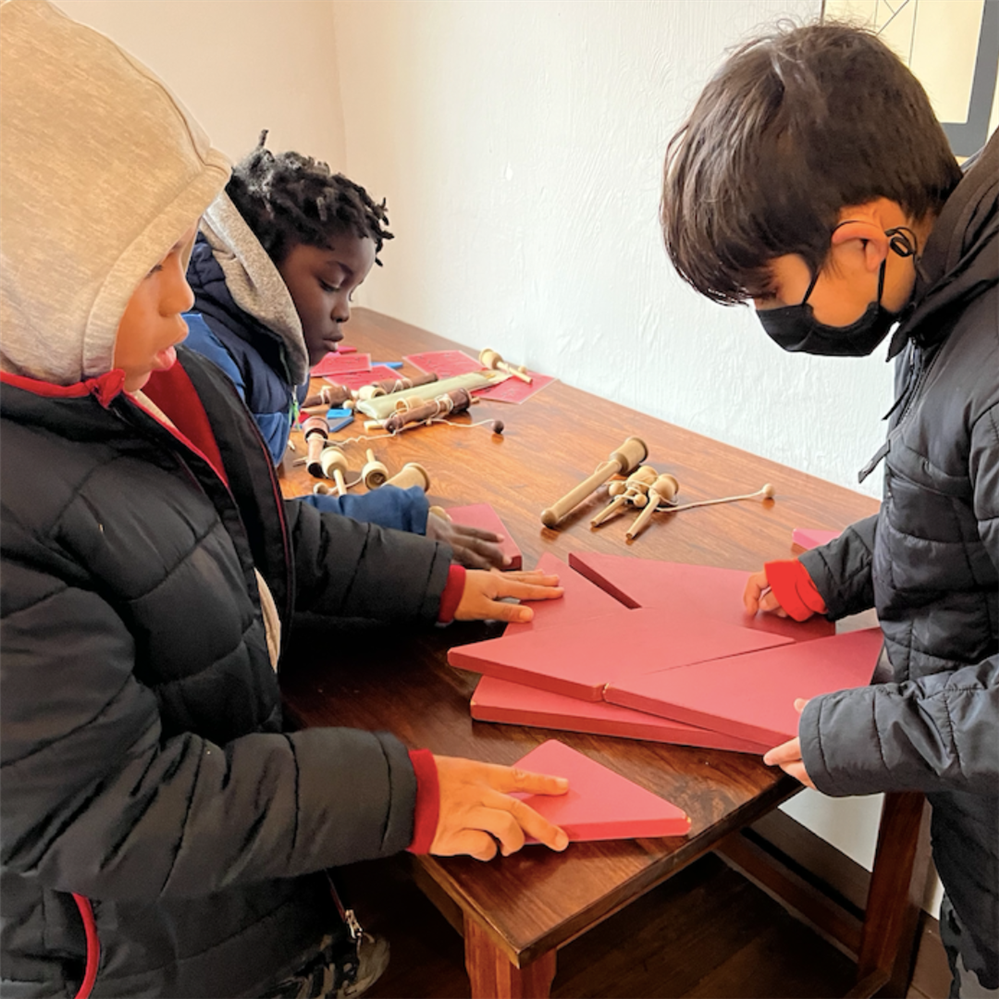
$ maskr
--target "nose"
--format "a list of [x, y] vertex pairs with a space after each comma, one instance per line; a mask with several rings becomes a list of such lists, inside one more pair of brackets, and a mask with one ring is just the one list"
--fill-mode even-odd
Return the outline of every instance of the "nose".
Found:
[[350, 317], [350, 308], [348, 295], [344, 294], [336, 296], [331, 314], [333, 321], [339, 324], [347, 322]]
[[176, 259], [168, 259], [164, 266], [167, 287], [163, 302], [165, 315], [173, 315], [190, 311], [194, 304], [195, 296], [186, 278], [186, 269], [178, 256]]

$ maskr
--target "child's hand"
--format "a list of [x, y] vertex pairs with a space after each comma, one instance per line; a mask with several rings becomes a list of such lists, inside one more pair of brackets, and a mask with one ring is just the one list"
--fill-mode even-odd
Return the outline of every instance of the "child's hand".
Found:
[[497, 841], [504, 857], [523, 847], [527, 834], [554, 850], [563, 851], [569, 843], [567, 835], [520, 800], [509, 796], [514, 791], [563, 795], [568, 789], [567, 779], [526, 772], [515, 768], [450, 757], [435, 756], [440, 790], [440, 801], [438, 825], [430, 850], [431, 854], [442, 856], [465, 854], [484, 861], [490, 860], [497, 854]]
[[488, 619], [508, 621], [527, 622], [533, 618], [533, 609], [521, 605], [504, 602], [503, 598], [516, 598], [522, 600], [554, 599], [562, 596], [564, 590], [558, 585], [558, 576], [545, 574], [537, 571], [500, 573], [471, 570], [466, 573], [464, 590], [454, 616], [456, 620], [477, 620]]
[[500, 536], [479, 528], [455, 523], [431, 511], [428, 516], [425, 533], [428, 538], [446, 543], [452, 548], [455, 561], [469, 569], [486, 569], [503, 566], [509, 564], [509, 557], [504, 555], [497, 543], [502, 540]]
[[[809, 787], [815, 789], [815, 785], [807, 772], [802, 759], [799, 738], [794, 738], [768, 751], [763, 757], [763, 762], [769, 766], [777, 765], [787, 773]], [[800, 714], [808, 700], [799, 698], [794, 703], [795, 708]]]
[[781, 606], [770, 588], [765, 569], [751, 575], [748, 579], [744, 593], [744, 604], [747, 612], [754, 615], [760, 610], [781, 617], [788, 617], [787, 613]]

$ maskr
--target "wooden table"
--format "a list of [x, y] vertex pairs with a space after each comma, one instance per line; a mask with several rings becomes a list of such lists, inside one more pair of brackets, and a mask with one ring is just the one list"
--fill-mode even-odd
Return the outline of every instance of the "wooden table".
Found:
[[[560, 855], [536, 846], [486, 864], [467, 858], [420, 857], [415, 869], [419, 885], [463, 934], [473, 996], [548, 996], [558, 949], [708, 851], [718, 849], [779, 893], [795, 894], [794, 877], [765, 874], [765, 864], [738, 832], [801, 789], [797, 782], [749, 755], [471, 721], [468, 703], [478, 677], [447, 666], [447, 648], [501, 634], [502, 624], [464, 622], [416, 635], [372, 625], [321, 630], [303, 628], [282, 675], [288, 709], [304, 724], [334, 724], [392, 731], [409, 746], [509, 765], [552, 735], [683, 808], [693, 820], [688, 837], [576, 844]], [[521, 405], [483, 402], [455, 421], [467, 427], [431, 426], [344, 448], [353, 469], [360, 469], [366, 445], [394, 472], [409, 460], [423, 464], [431, 476], [430, 502], [445, 506], [490, 502], [520, 546], [527, 569], [546, 551], [564, 560], [576, 549], [755, 571], [767, 559], [790, 556], [793, 527], [840, 528], [878, 509], [874, 500], [572, 388], [559, 381]], [[858, 995], [871, 995], [883, 988], [904, 996], [925, 870], [922, 795], [892, 795], [882, 821], [882, 836], [890, 839], [893, 849], [880, 851], [864, 925], [796, 898], [794, 906], [858, 957]], [[541, 526], [539, 512], [585, 477], [631, 434], [648, 444], [649, 463], [679, 479], [681, 502], [753, 492], [769, 481], [776, 487], [776, 501], [729, 504], [656, 518], [644, 534], [628, 545], [623, 536], [631, 514], [591, 531], [588, 520], [606, 501], [602, 492], [584, 503], [554, 531]], [[417, 351], [460, 348], [458, 344], [370, 311], [358, 308], [345, 330], [346, 341], [378, 360], [396, 360]], [[290, 467], [283, 484], [287, 496], [310, 491], [314, 481], [301, 466]], [[502, 437], [470, 423], [495, 418], [505, 421]], [[336, 439], [361, 433], [359, 420]]]

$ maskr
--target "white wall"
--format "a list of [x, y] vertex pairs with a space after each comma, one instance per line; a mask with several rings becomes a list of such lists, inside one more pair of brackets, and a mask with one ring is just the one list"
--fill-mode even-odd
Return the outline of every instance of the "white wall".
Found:
[[295, 149], [305, 151], [341, 170], [344, 164], [344, 132], [335, 49], [332, 4], [324, 0], [57, 0], [56, 4], [68, 15], [107, 34], [157, 73], [207, 130], [215, 145], [233, 159], [239, 159], [255, 146], [261, 129], [270, 128], [268, 147], [276, 151]]

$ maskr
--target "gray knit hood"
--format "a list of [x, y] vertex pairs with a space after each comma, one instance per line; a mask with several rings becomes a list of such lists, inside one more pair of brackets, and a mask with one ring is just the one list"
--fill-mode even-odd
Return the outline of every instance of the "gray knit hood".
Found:
[[139, 282], [199, 217], [228, 180], [229, 163], [163, 83], [108, 38], [71, 20], [44, 0], [5, 0], [0, 7], [0, 152], [0, 369], [65, 386], [111, 370], [116, 332], [127, 303]]

